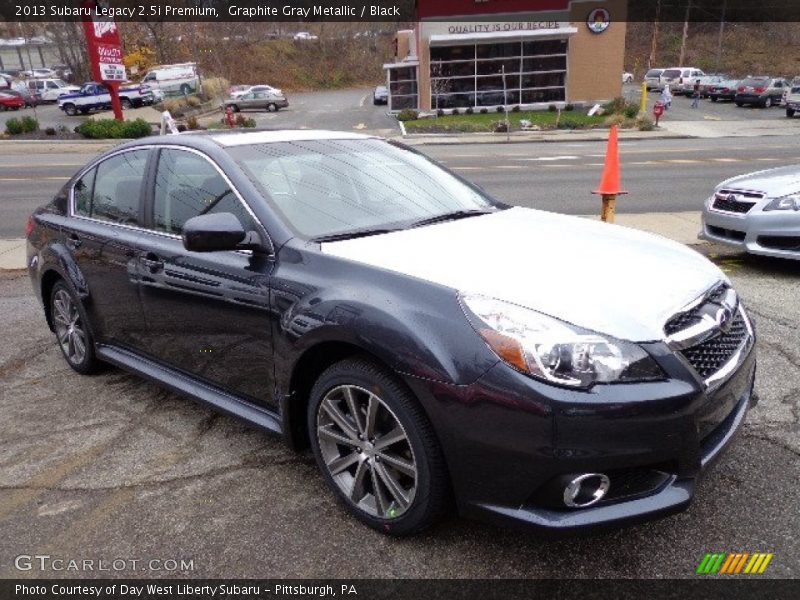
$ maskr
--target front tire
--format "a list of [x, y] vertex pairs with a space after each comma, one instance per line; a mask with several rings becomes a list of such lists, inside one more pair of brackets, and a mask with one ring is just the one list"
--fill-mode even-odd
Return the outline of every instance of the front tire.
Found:
[[794, 117], [795, 113], [795, 110], [790, 108], [787, 108], [786, 111], [786, 115], [789, 119], [790, 118]]
[[383, 533], [400, 536], [414, 534], [435, 523], [443, 514], [449, 495], [449, 480], [442, 453], [432, 427], [416, 399], [392, 374], [366, 359], [354, 358], [334, 364], [320, 376], [311, 391], [307, 425], [312, 448], [318, 465], [328, 485], [350, 512], [365, 524]]
[[74, 116], [77, 114], [77, 110], [75, 105], [70, 103], [68, 104], [63, 105], [63, 109], [66, 115], [70, 116]]
[[99, 366], [94, 350], [94, 342], [83, 307], [72, 290], [62, 281], [58, 281], [52, 288], [50, 299], [50, 306], [52, 322], [60, 349], [69, 366], [79, 373], [84, 374], [89, 374], [97, 370]]

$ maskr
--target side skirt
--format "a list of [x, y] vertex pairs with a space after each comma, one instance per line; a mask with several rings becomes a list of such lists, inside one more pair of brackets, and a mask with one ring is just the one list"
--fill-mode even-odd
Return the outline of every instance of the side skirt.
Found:
[[280, 415], [256, 405], [221, 389], [196, 380], [181, 372], [119, 347], [107, 345], [98, 345], [95, 352], [99, 358], [114, 365], [149, 379], [175, 392], [212, 407], [221, 412], [243, 420], [257, 427], [279, 435], [283, 434]]

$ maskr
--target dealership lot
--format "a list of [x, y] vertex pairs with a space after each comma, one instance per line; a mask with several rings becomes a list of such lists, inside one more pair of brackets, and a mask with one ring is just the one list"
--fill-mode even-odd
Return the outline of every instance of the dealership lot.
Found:
[[[0, 543], [0, 577], [76, 576], [76, 571], [20, 571], [13, 566], [18, 555], [48, 555], [68, 560], [126, 560], [126, 569], [100, 575], [228, 577], [691, 577], [705, 552], [774, 552], [766, 577], [800, 576], [799, 539], [800, 419], [800, 336], [796, 324], [800, 318], [800, 262], [763, 260], [732, 253], [711, 245], [697, 245], [729, 274], [755, 318], [760, 336], [757, 390], [762, 400], [731, 447], [702, 481], [690, 511], [662, 521], [604, 534], [557, 540], [453, 518], [416, 539], [392, 540], [363, 527], [345, 513], [325, 487], [310, 454], [292, 454], [281, 441], [114, 368], [88, 379], [72, 372], [64, 363], [23, 273], [0, 273], [0, 318], [6, 338], [0, 349], [0, 402], [5, 418], [0, 426], [0, 523], [5, 534]], [[619, 200], [619, 214], [696, 211], [717, 180], [750, 170], [800, 163], [800, 145], [793, 137], [770, 140], [755, 138], [744, 145], [708, 140], [657, 140], [622, 143], [623, 182], [631, 194]], [[421, 149], [510, 203], [576, 214], [596, 213], [598, 199], [590, 194], [602, 168], [604, 143], [567, 141], [545, 144], [426, 146]], [[5, 190], [0, 237], [18, 237], [31, 210], [51, 196], [73, 172], [97, 153], [93, 146], [62, 148], [0, 149], [0, 179]], [[339, 112], [333, 95], [308, 95], [304, 108], [313, 120], [291, 110], [257, 115], [260, 125], [382, 131], [382, 107], [372, 107], [365, 91], [338, 96], [347, 109]], [[733, 113], [781, 116], [782, 112], [729, 108]]]
[[[193, 571], [179, 571], [181, 575], [203, 576], [370, 577], [393, 576], [420, 577], [607, 577], [690, 576], [706, 551], [767, 551], [776, 554], [766, 574], [785, 577], [800, 574], [798, 538], [800, 491], [793, 483], [800, 477], [800, 376], [797, 372], [800, 310], [792, 300], [800, 293], [800, 264], [723, 254], [714, 257], [730, 275], [755, 317], [760, 334], [758, 391], [761, 401], [736, 441], [702, 483], [690, 511], [665, 520], [607, 534], [564, 540], [544, 540], [534, 535], [452, 518], [421, 537], [395, 541], [370, 531], [351, 519], [327, 492], [310, 455], [288, 453], [282, 442], [115, 369], [87, 379], [72, 372], [64, 363], [34, 301], [26, 275], [5, 273], [0, 280], [0, 309], [7, 338], [0, 353], [4, 420], [1, 426], [3, 468], [0, 472], [0, 521], [6, 534], [0, 544], [0, 576], [63, 576], [64, 572], [19, 572], [12, 565], [17, 554], [48, 554], [65, 558], [92, 559], [193, 560]], [[175, 573], [156, 570], [145, 574], [162, 576]], [[705, 245], [703, 252], [714, 254], [720, 249]]]

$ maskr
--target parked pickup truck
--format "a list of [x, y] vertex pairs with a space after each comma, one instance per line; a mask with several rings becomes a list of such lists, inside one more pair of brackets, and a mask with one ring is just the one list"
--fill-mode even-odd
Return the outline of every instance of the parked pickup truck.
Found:
[[[78, 92], [63, 95], [58, 98], [58, 106], [68, 115], [73, 116], [79, 113], [86, 114], [94, 110], [105, 110], [111, 108], [111, 97], [108, 89], [104, 84], [93, 82], [88, 82], [83, 84]], [[153, 92], [148, 86], [130, 83], [121, 85], [119, 91], [121, 104], [124, 109], [153, 104], [154, 100]]]
[[786, 113], [787, 117], [793, 117], [797, 114], [800, 114], [800, 86], [793, 86], [786, 97]]

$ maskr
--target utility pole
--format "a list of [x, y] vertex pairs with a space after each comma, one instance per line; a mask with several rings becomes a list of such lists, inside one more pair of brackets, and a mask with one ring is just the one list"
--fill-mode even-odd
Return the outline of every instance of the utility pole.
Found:
[[679, 59], [679, 67], [683, 67], [684, 63], [686, 46], [687, 39], [688, 37], [689, 19], [692, 2], [692, 0], [688, 0], [685, 17], [681, 47]]
[[716, 65], [716, 69], [717, 73], [721, 72], [721, 67], [723, 47], [723, 41], [725, 28], [725, 24], [726, 10], [727, 0], [723, 0], [722, 7], [722, 12], [719, 31], [718, 45]]
[[648, 65], [648, 69], [654, 68], [656, 64], [657, 52], [657, 41], [659, 30], [661, 4], [661, 0], [657, 0], [655, 17], [654, 22], [654, 26], [652, 38], [651, 49]]

